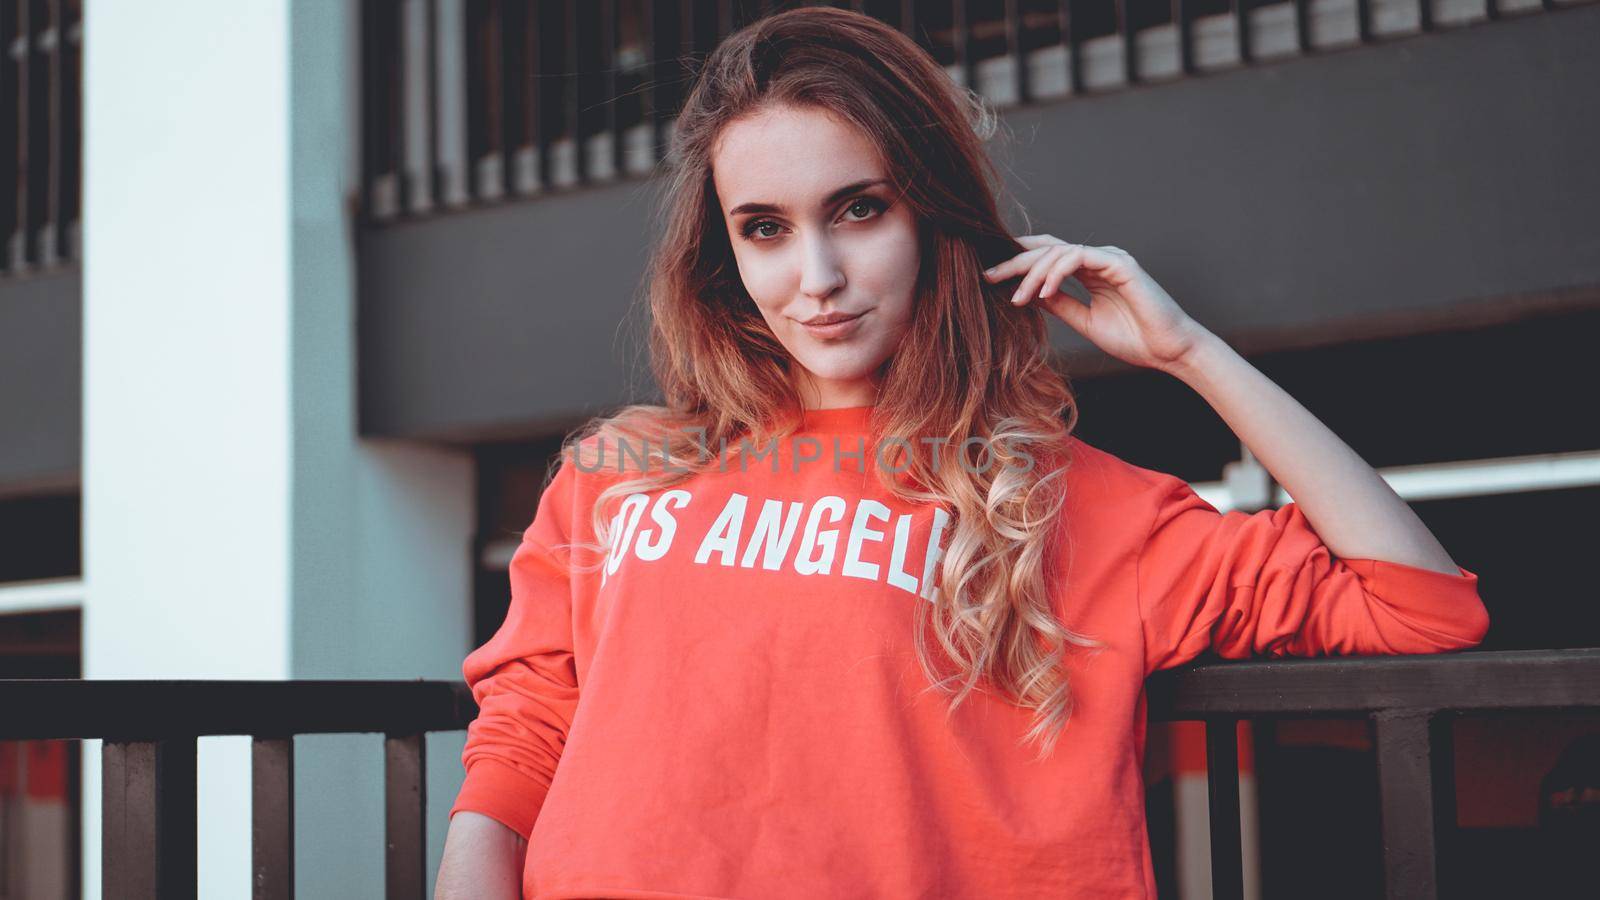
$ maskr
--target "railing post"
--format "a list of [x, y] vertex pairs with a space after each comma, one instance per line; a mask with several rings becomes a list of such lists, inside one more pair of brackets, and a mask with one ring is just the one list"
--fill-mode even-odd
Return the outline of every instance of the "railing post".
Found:
[[954, 54], [954, 66], [959, 75], [963, 87], [976, 91], [979, 86], [977, 82], [977, 66], [971, 51], [971, 31], [967, 5], [963, 0], [957, 0], [952, 5], [952, 27], [951, 31]]
[[102, 895], [107, 898], [142, 900], [197, 897], [196, 737], [182, 737], [155, 741], [104, 740], [102, 750]]
[[1018, 0], [1005, 0], [1004, 7], [1007, 53], [1014, 60], [1013, 83], [1017, 104], [1027, 104], [1032, 102], [1031, 74], [1028, 63], [1028, 48], [1024, 47], [1023, 37], [1024, 33], [1022, 16]]
[[252, 786], [252, 815], [253, 897], [257, 900], [291, 900], [294, 890], [294, 864], [293, 737], [267, 738], [258, 736], [253, 739]]
[[1231, 0], [1230, 4], [1235, 26], [1236, 45], [1241, 64], [1248, 65], [1254, 61], [1254, 50], [1251, 13], [1252, 6], [1244, 0]]
[[1374, 713], [1387, 897], [1393, 900], [1434, 900], [1437, 896], [1437, 850], [1440, 837], [1447, 838], [1454, 825], [1453, 749], [1449, 730], [1452, 717], [1433, 710], [1380, 710]]
[[1140, 83], [1140, 72], [1137, 37], [1129, 11], [1129, 0], [1113, 0], [1116, 16], [1117, 30], [1121, 38], [1123, 67], [1126, 86], [1131, 86]]
[[1212, 893], [1213, 900], [1241, 900], [1243, 893], [1241, 819], [1240, 811], [1237, 731], [1238, 719], [1230, 717], [1212, 717], [1205, 720], [1207, 754], [1208, 810], [1213, 888]]
[[425, 734], [385, 735], [386, 872], [385, 893], [388, 900], [424, 900], [425, 884]]

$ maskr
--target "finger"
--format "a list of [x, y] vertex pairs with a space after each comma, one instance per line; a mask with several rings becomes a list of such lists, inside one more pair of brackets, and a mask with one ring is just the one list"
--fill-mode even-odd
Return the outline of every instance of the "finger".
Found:
[[1038, 297], [1040, 288], [1055, 260], [1064, 249], [1058, 245], [1045, 249], [1045, 255], [1041, 257], [1023, 279], [1011, 300], [1014, 305], [1024, 304]]
[[1047, 308], [1073, 328], [1081, 333], [1087, 334], [1089, 326], [1090, 307], [1071, 295], [1066, 295], [1055, 298]]
[[1050, 247], [1042, 247], [1032, 250], [1028, 250], [1000, 263], [985, 271], [985, 276], [989, 281], [997, 283], [1024, 274], [1039, 259], [1048, 251]]
[[1045, 248], [1045, 255], [1036, 259], [1035, 263], [1024, 275], [1011, 297], [1011, 304], [1016, 305], [1024, 305], [1037, 296], [1038, 287], [1053, 261], [1054, 248]]
[[1081, 254], [1074, 249], [1064, 252], [1060, 258], [1050, 269], [1041, 287], [1040, 298], [1048, 297], [1060, 291], [1063, 281], [1075, 271], [1081, 259]]
[[1080, 245], [1081, 249], [1080, 269], [1099, 276], [1114, 286], [1122, 286], [1133, 278], [1130, 267], [1134, 265], [1131, 255], [1113, 253], [1108, 248]]
[[1028, 235], [1016, 236], [1015, 241], [1025, 247], [1032, 248], [1043, 247], [1058, 244], [1064, 244], [1069, 243], [1048, 233], [1038, 235]]

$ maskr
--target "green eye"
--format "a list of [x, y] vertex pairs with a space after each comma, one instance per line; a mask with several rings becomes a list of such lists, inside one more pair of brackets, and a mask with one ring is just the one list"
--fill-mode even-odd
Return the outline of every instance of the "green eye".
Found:
[[871, 211], [875, 212], [882, 211], [884, 204], [875, 198], [864, 197], [858, 199], [852, 203], [847, 212], [854, 210], [859, 206], [864, 206]]

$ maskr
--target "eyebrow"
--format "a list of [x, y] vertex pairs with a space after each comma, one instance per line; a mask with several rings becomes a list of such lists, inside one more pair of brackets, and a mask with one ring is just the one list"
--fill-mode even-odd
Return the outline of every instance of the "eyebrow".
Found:
[[[831, 205], [847, 196], [876, 185], [888, 183], [888, 178], [870, 178], [850, 183], [833, 191], [824, 198], [823, 206]], [[729, 211], [730, 216], [753, 213], [784, 213], [782, 206], [768, 203], [752, 202], [741, 204]]]

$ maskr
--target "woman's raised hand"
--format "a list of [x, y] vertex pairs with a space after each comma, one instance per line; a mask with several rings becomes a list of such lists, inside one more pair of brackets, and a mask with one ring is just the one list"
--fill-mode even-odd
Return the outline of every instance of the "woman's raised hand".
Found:
[[[1124, 250], [1111, 246], [1097, 247], [1070, 243], [1050, 235], [1023, 235], [1015, 239], [1028, 249], [984, 272], [991, 284], [1022, 277], [1010, 302], [1019, 306], [1037, 300], [1049, 311], [1107, 353], [1133, 365], [1168, 370], [1179, 365], [1209, 332], [1191, 317]], [[1060, 288], [1066, 277], [1076, 277], [1088, 291], [1092, 303], [1087, 306]]]

